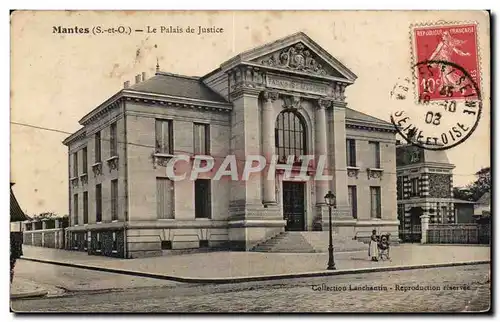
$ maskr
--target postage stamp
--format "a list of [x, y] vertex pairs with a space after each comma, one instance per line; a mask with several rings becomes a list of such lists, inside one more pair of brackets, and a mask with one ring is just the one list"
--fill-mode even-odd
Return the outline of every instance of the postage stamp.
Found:
[[425, 25], [411, 26], [412, 52], [413, 61], [412, 66], [413, 81], [408, 78], [398, 81], [391, 92], [391, 96], [397, 100], [404, 100], [412, 87], [411, 82], [414, 86], [416, 101], [411, 107], [396, 111], [391, 117], [393, 124], [401, 136], [408, 142], [426, 149], [435, 150], [443, 150], [452, 148], [462, 143], [470, 137], [478, 125], [482, 109], [482, 104], [480, 87], [481, 83], [477, 31], [477, 24], [442, 24], [429, 26]]
[[[479, 59], [477, 41], [477, 24], [454, 24], [450, 25], [428, 26], [412, 26], [413, 47], [415, 63], [419, 65], [416, 84], [419, 101], [436, 101], [454, 99], [477, 98], [477, 92], [474, 88], [474, 82], [479, 90], [481, 85], [479, 73]], [[455, 65], [462, 67], [469, 75], [470, 79], [459, 69]]]

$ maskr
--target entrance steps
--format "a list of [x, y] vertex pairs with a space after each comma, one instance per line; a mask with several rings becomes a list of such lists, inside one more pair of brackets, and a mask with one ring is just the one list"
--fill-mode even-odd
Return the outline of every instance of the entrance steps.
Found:
[[[329, 238], [329, 233], [326, 231], [307, 231], [305, 232], [283, 232], [274, 237], [263, 242], [252, 248], [251, 251], [262, 252], [287, 253], [317, 253], [328, 252]], [[366, 250], [368, 249], [368, 245], [357, 240], [352, 239], [352, 237], [333, 234], [333, 244], [334, 252], [345, 251], [355, 251]]]

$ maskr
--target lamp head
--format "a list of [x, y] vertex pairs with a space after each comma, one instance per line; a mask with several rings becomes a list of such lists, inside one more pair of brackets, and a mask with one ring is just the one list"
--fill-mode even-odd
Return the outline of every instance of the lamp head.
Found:
[[329, 192], [324, 196], [325, 202], [329, 207], [336, 207], [336, 196], [330, 191], [328, 191]]

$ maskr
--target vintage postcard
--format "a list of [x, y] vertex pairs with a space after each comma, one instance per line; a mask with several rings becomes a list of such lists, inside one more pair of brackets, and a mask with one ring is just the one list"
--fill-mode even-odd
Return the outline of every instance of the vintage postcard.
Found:
[[208, 312], [401, 312], [487, 312], [491, 309], [490, 38], [490, 13], [483, 11], [12, 11], [11, 16], [11, 89], [10, 93], [11, 169], [11, 290], [10, 305], [12, 312]]

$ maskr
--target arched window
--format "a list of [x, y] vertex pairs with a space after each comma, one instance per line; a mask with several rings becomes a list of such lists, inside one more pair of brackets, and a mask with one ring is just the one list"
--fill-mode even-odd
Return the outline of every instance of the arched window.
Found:
[[295, 156], [295, 161], [298, 162], [298, 156], [306, 154], [306, 129], [305, 124], [301, 116], [293, 110], [284, 110], [278, 115], [275, 126], [275, 140], [276, 152], [278, 156], [278, 163], [286, 163], [288, 156], [293, 155]]

